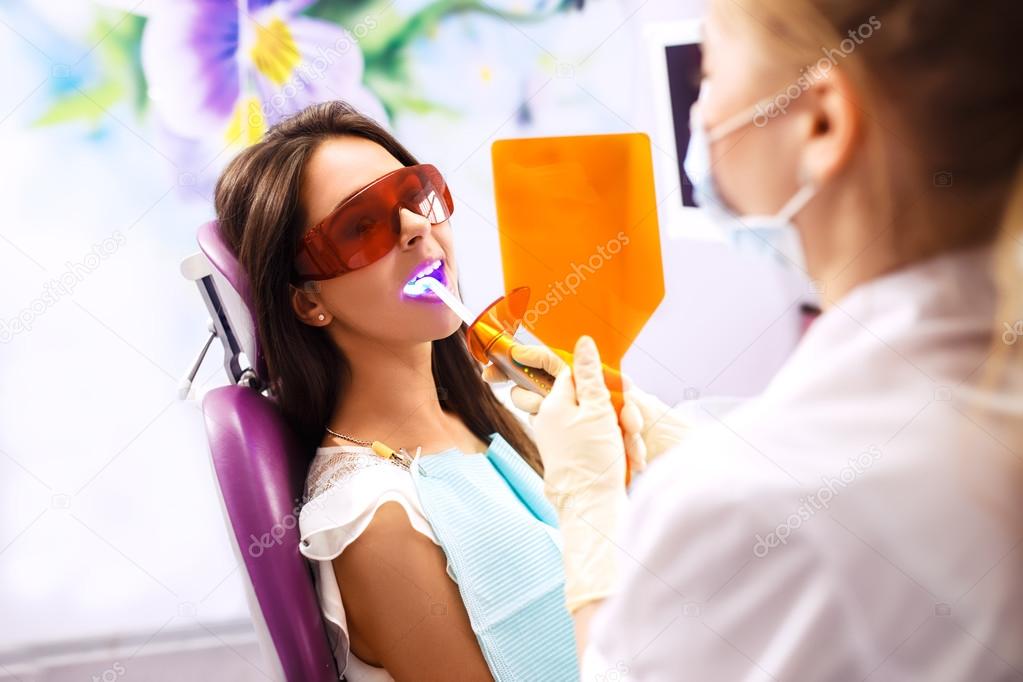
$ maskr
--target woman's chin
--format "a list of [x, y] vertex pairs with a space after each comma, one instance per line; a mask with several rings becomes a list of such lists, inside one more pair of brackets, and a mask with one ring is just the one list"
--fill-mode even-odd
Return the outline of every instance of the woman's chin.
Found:
[[433, 341], [442, 339], [452, 335], [460, 328], [462, 321], [456, 314], [441, 304], [429, 314], [423, 314], [424, 311], [418, 311], [409, 322], [413, 327], [418, 337]]
[[462, 320], [452, 311], [448, 311], [449, 313], [447, 323], [445, 328], [446, 332], [439, 338], [445, 338], [453, 334], [458, 331], [462, 324]]

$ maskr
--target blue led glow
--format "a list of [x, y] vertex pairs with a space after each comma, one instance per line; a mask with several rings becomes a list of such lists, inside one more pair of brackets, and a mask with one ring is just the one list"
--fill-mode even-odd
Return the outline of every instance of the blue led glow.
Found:
[[436, 281], [429, 277], [416, 280], [411, 280], [404, 286], [403, 291], [407, 296], [421, 296], [429, 292], [430, 288], [425, 280]]
[[407, 283], [403, 289], [403, 293], [407, 296], [415, 297], [424, 295], [430, 292], [430, 287], [426, 280], [430, 280], [435, 284], [439, 284], [438, 279], [429, 276], [439, 271], [442, 277], [442, 261], [436, 260], [431, 263], [422, 269], [411, 279]]

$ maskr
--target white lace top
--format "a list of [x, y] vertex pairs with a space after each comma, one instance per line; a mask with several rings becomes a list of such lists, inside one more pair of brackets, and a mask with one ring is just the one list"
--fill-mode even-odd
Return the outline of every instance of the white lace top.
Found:
[[404, 508], [412, 527], [440, 546], [420, 504], [411, 476], [408, 471], [379, 457], [369, 447], [349, 446], [318, 447], [306, 481], [306, 503], [300, 512], [299, 525], [302, 541], [299, 551], [313, 563], [321, 610], [327, 623], [328, 633], [338, 667], [350, 682], [381, 682], [393, 680], [386, 670], [365, 663], [350, 651], [348, 628], [340, 590], [331, 562], [367, 528], [378, 508], [388, 501], [398, 502]]

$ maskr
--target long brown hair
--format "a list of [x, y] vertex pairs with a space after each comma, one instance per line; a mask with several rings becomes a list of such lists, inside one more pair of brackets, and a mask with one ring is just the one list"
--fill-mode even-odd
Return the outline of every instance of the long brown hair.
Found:
[[[322, 329], [303, 324], [292, 310], [289, 283], [298, 243], [309, 221], [299, 200], [300, 179], [307, 160], [326, 138], [354, 135], [378, 143], [405, 166], [418, 164], [413, 155], [380, 125], [341, 101], [312, 105], [272, 127], [261, 141], [245, 149], [226, 166], [215, 187], [215, 208], [222, 235], [237, 256], [249, 279], [258, 341], [267, 366], [269, 391], [305, 449], [311, 453], [321, 441], [324, 428], [351, 375], [349, 362]], [[480, 367], [466, 350], [464, 324], [454, 335], [433, 342], [432, 370], [443, 410], [458, 415], [473, 434], [486, 442], [491, 433], [499, 432], [538, 473], [543, 473], [538, 450], [519, 421], [499, 402], [480, 375]]]

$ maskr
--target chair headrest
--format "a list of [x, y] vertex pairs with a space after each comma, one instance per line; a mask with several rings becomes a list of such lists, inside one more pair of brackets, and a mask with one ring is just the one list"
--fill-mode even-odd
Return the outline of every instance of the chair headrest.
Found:
[[249, 362], [253, 371], [263, 380], [267, 379], [265, 362], [260, 351], [255, 329], [250, 285], [247, 276], [234, 254], [221, 235], [217, 221], [210, 221], [199, 227], [197, 238], [200, 249], [210, 264], [215, 289], [221, 305], [221, 311], [211, 310], [211, 314], [218, 314], [230, 329]]

